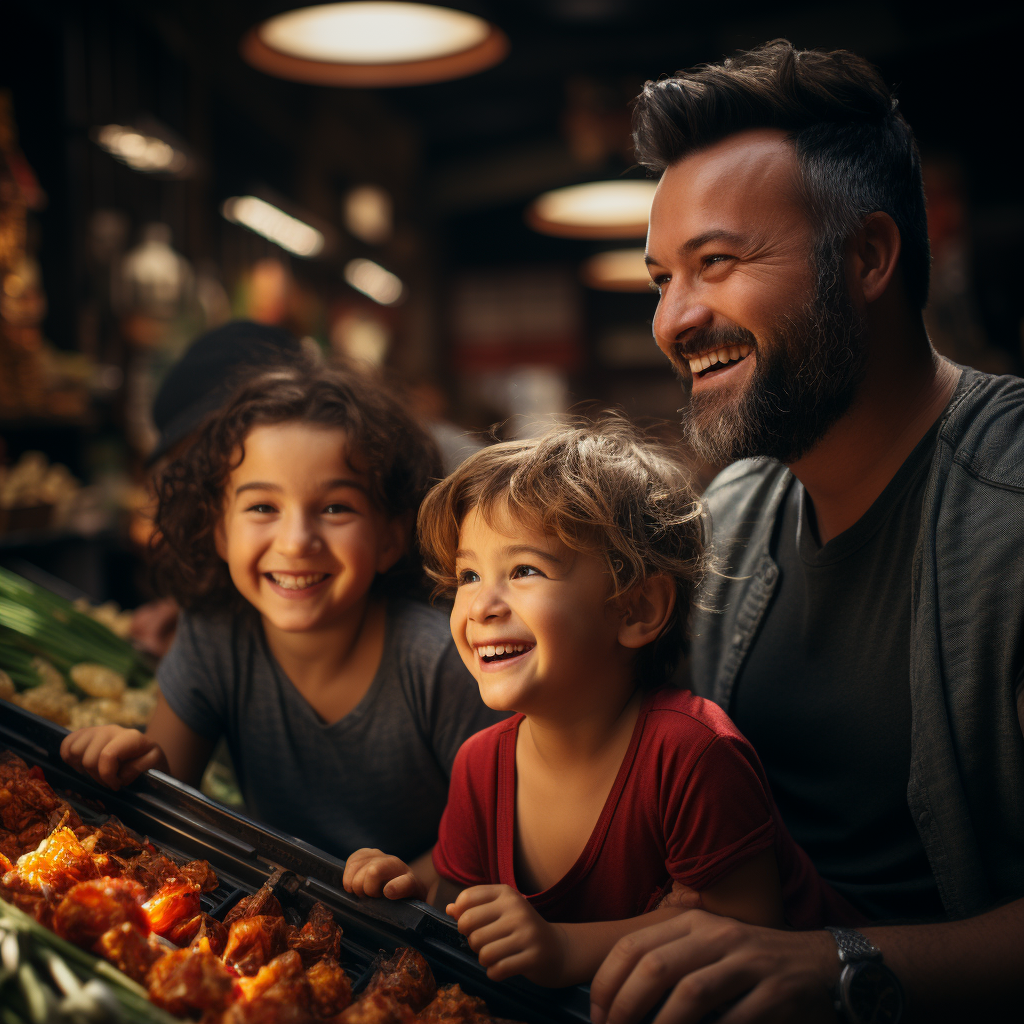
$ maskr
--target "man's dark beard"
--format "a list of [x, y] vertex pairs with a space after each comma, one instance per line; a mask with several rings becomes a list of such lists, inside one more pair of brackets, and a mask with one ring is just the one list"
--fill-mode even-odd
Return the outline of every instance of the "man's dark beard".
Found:
[[[759, 345], [755, 337], [743, 328], [709, 329], [679, 345], [677, 359], [729, 345], [748, 345], [757, 350], [753, 371], [738, 405], [711, 392], [692, 395], [682, 411], [684, 436], [699, 458], [712, 465], [723, 465], [742, 458], [763, 457], [791, 465], [812, 449], [834, 423], [848, 410], [863, 378], [865, 365], [861, 318], [850, 303], [840, 262], [820, 257], [818, 261], [819, 272], [815, 296], [802, 310], [779, 319]], [[692, 377], [676, 367], [685, 392], [691, 392]]]

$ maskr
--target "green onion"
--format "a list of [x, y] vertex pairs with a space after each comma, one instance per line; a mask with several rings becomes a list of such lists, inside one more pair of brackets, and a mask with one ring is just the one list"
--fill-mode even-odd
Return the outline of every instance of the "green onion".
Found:
[[150, 681], [152, 673], [145, 657], [101, 623], [73, 607], [72, 603], [0, 567], [0, 667], [9, 672], [19, 687], [39, 685], [34, 672], [19, 655], [23, 653], [45, 657], [65, 676], [73, 665], [83, 662], [97, 663], [120, 673], [132, 687], [144, 685]]

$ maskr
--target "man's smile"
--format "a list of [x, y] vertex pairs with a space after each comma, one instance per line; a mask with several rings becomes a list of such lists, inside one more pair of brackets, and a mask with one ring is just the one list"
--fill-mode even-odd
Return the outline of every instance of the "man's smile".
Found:
[[722, 369], [726, 366], [744, 360], [752, 350], [750, 345], [744, 344], [731, 344], [693, 356], [684, 357], [687, 362], [694, 377], [702, 376], [707, 373]]

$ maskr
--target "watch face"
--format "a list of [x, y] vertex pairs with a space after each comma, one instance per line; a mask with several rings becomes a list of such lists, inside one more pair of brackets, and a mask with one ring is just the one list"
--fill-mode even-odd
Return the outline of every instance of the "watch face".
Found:
[[846, 1008], [852, 1012], [853, 1019], [861, 1024], [896, 1024], [902, 1016], [903, 1004], [902, 990], [894, 974], [882, 964], [874, 961], [868, 961], [851, 965], [844, 973], [843, 985]]

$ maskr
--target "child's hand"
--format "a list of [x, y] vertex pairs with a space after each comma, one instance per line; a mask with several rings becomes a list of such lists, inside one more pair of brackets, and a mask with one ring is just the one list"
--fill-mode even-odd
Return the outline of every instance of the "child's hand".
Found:
[[465, 936], [491, 980], [502, 980], [520, 974], [539, 985], [557, 986], [561, 983], [560, 976], [565, 958], [564, 933], [560, 928], [544, 920], [522, 895], [508, 885], [480, 885], [466, 889], [446, 908], [449, 915], [457, 919], [459, 931]]
[[151, 768], [168, 771], [166, 758], [160, 746], [136, 729], [128, 729], [116, 724], [79, 729], [65, 737], [60, 748], [61, 757], [75, 769], [86, 773], [96, 780], [114, 790], [130, 783], [145, 771]]
[[357, 895], [378, 897], [383, 895], [390, 899], [416, 898], [423, 899], [427, 896], [427, 888], [416, 876], [405, 862], [378, 849], [361, 848], [347, 858], [342, 884], [346, 890]]

